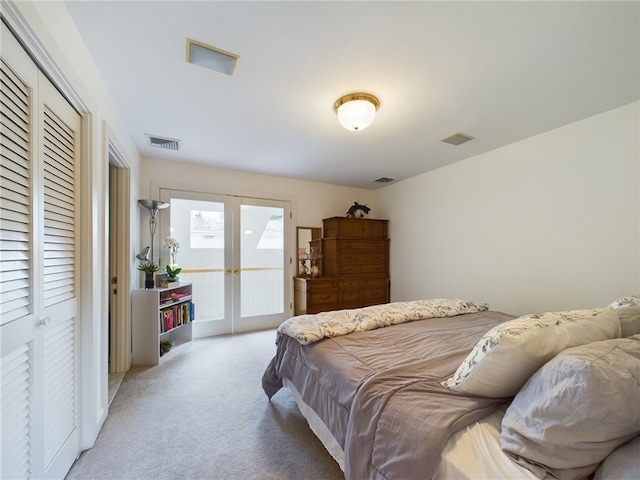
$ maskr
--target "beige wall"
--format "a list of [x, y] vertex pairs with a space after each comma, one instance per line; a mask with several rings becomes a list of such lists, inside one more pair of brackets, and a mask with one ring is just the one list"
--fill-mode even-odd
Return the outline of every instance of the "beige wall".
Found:
[[492, 309], [518, 314], [559, 309], [585, 308], [606, 305], [617, 297], [639, 292], [640, 223], [639, 204], [639, 103], [634, 103], [557, 129], [378, 190], [375, 202], [381, 216], [390, 218], [392, 301], [431, 297], [456, 297], [488, 301]]
[[[377, 218], [373, 190], [352, 188], [287, 178], [225, 170], [199, 165], [175, 162], [154, 158], [143, 158], [141, 163], [140, 190], [142, 197], [149, 196], [156, 200], [159, 195], [159, 187], [169, 187], [201, 192], [253, 196], [292, 201], [293, 225], [322, 227], [322, 219], [334, 216], [344, 216], [354, 201], [367, 204], [372, 207], [371, 218]], [[148, 227], [141, 230], [141, 243], [147, 241], [149, 236]]]

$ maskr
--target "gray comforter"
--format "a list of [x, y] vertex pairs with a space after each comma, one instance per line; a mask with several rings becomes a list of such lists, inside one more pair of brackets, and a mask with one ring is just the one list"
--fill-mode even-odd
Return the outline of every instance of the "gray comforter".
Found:
[[497, 324], [515, 318], [502, 313], [487, 311], [448, 318], [433, 318], [327, 339], [304, 346], [285, 334], [278, 334], [276, 354], [263, 375], [263, 388], [270, 399], [282, 386], [282, 378], [288, 378], [296, 387], [304, 400], [324, 421], [345, 452], [345, 475], [347, 479], [429, 479], [439, 461], [441, 450], [452, 433], [491, 413], [509, 399], [494, 399], [465, 396], [444, 389], [439, 382], [449, 378], [483, 334]]

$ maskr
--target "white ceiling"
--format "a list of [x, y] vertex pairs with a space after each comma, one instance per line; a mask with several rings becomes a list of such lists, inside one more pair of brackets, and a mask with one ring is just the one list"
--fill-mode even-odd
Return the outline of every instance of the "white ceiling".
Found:
[[[401, 180], [640, 99], [640, 2], [630, 2], [364, 2], [125, 1], [67, 1], [67, 6], [141, 155], [364, 188], [380, 187], [374, 180], [384, 176]], [[376, 95], [381, 104], [373, 125], [358, 133], [346, 131], [338, 123], [332, 106], [339, 97], [358, 90]], [[187, 37], [241, 56], [236, 75], [231, 77], [185, 62]], [[180, 152], [148, 147], [145, 133], [182, 140]], [[477, 138], [457, 147], [439, 141], [458, 131]]]

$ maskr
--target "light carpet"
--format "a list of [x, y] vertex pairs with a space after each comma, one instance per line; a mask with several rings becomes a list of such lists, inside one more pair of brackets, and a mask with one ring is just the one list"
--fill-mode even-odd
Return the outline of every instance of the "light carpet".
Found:
[[163, 364], [153, 367], [135, 367], [127, 373], [110, 407], [109, 414], [93, 448], [83, 452], [68, 474], [66, 479], [230, 479], [328, 480], [344, 478], [342, 471], [311, 431], [287, 389], [282, 389], [269, 402], [261, 387], [261, 376], [275, 352], [275, 330], [196, 339], [179, 351], [172, 352]]

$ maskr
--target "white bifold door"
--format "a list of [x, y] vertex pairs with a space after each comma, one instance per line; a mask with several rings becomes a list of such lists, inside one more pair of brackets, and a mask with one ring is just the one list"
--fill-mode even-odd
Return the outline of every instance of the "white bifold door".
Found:
[[162, 247], [167, 235], [176, 240], [180, 246], [174, 262], [181, 268], [180, 281], [192, 283], [195, 309], [194, 337], [207, 336], [276, 327], [291, 315], [291, 287], [292, 281], [290, 252], [290, 203], [283, 201], [161, 189], [161, 200], [170, 203], [170, 207], [162, 212], [160, 247], [162, 265], [172, 262], [169, 251]]
[[18, 43], [3, 22], [1, 27], [0, 184], [0, 334], [1, 343], [0, 478], [63, 478], [80, 451], [79, 436], [79, 378], [78, 363], [79, 341], [78, 222], [80, 127], [80, 116], [45, 77]]

